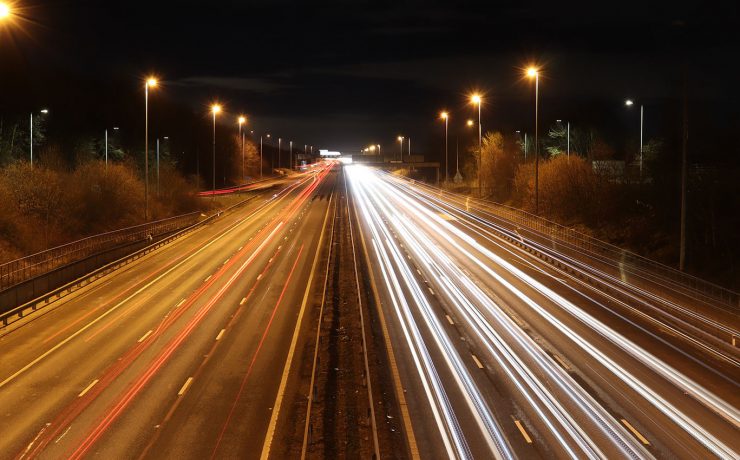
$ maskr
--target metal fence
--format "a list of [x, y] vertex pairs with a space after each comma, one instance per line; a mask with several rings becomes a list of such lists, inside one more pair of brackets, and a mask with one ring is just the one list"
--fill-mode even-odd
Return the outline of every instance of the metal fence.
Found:
[[415, 181], [410, 181], [440, 197], [444, 197], [462, 206], [474, 207], [511, 222], [523, 228], [533, 230], [550, 239], [570, 245], [576, 248], [617, 262], [623, 266], [652, 274], [670, 282], [678, 289], [689, 290], [705, 297], [722, 303], [736, 311], [740, 305], [740, 294], [731, 290], [626, 250], [528, 212], [498, 203], [450, 192]]
[[136, 242], [150, 240], [158, 236], [173, 232], [193, 224], [198, 220], [200, 212], [186, 214], [92, 236], [34, 254], [0, 265], [0, 292], [63, 266], [88, 257], [102, 251]]

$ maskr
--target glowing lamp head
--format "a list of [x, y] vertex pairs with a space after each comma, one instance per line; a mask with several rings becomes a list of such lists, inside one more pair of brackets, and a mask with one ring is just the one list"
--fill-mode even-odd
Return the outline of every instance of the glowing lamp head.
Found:
[[151, 77], [146, 80], [146, 86], [152, 88], [157, 86], [158, 84], [158, 82], [156, 78]]
[[0, 2], [0, 21], [9, 17], [11, 13], [10, 6], [5, 3]]
[[625, 105], [628, 106], [632, 106], [634, 103], [634, 101], [630, 99], [628, 99], [625, 101]]
[[43, 114], [48, 114], [49, 112], [49, 110], [47, 109], [43, 109], [39, 111]]
[[218, 104], [213, 104], [211, 108], [211, 110], [214, 115], [220, 113], [222, 109], [220, 105]]
[[480, 95], [478, 94], [473, 94], [471, 97], [471, 103], [478, 105], [481, 103], [482, 99]]
[[530, 77], [536, 77], [538, 74], [538, 69], [534, 67], [529, 67], [526, 72], [527, 76]]
[[440, 118], [445, 120], [448, 119], [449, 115], [448, 112], [444, 111], [440, 113]]
[[468, 121], [467, 119], [467, 125], [468, 127], [472, 127], [474, 123], [473, 120], [469, 119]]
[[246, 117], [242, 116], [241, 115], [238, 119], [239, 126], [240, 125], [244, 125], [242, 124], [246, 123]]
[[397, 140], [400, 142], [402, 142], [404, 138], [403, 136], [398, 136]]

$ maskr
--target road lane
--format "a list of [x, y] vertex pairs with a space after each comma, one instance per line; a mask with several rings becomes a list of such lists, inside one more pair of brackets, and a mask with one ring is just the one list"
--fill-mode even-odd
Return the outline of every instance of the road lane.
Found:
[[[407, 313], [389, 311], [398, 321], [428, 325], [429, 336], [443, 342], [447, 333], [433, 321], [462, 322], [464, 334], [444, 353], [446, 360], [472, 352], [469, 369], [478, 369], [481, 361], [492, 380], [505, 381], [510, 399], [517, 403], [515, 410], [525, 413], [543, 455], [555, 454], [597, 457], [614, 455], [640, 457], [669, 454], [706, 456], [708, 450], [720, 456], [737, 455], [733, 421], [737, 413], [736, 395], [727, 402], [647, 351], [664, 345], [633, 326], [611, 319], [608, 326], [580, 308], [602, 301], [579, 294], [539, 267], [528, 266], [523, 272], [498, 254], [507, 252], [474, 234], [474, 239], [456, 226], [458, 218], [416, 197], [411, 190], [364, 168], [352, 166], [353, 191], [364, 218], [364, 228], [374, 242], [375, 254], [370, 255], [396, 279], [403, 280], [414, 294], [387, 299], [387, 305], [403, 304], [403, 297], [410, 299], [416, 317], [409, 322]], [[412, 417], [420, 431], [434, 432], [432, 420], [422, 409]], [[436, 420], [439, 436], [451, 438], [454, 423]], [[415, 377], [412, 366], [406, 367], [406, 386], [425, 378], [421, 369]], [[638, 433], [645, 427], [657, 445], [650, 445], [648, 454]], [[461, 438], [480, 440], [480, 430], [462, 428]], [[486, 379], [477, 379], [471, 397], [487, 386]], [[397, 338], [395, 345], [413, 355], [414, 349]], [[498, 416], [496, 422], [506, 432], [507, 417]], [[455, 380], [442, 380], [444, 389], [455, 388]], [[465, 370], [456, 370], [457, 380], [468, 378]], [[456, 413], [465, 414], [464, 405], [452, 404]], [[463, 458], [469, 453], [459, 448], [454, 454]], [[428, 397], [432, 410], [441, 404]], [[395, 265], [387, 263], [388, 254], [394, 254]], [[387, 291], [399, 290], [388, 282]], [[633, 423], [618, 415], [626, 413]], [[371, 226], [386, 232], [382, 236]], [[423, 405], [417, 395], [417, 409]], [[686, 392], [695, 398], [686, 401]], [[418, 359], [407, 359], [417, 365]]]
[[[153, 426], [148, 421], [162, 418], [165, 412], [129, 411], [142, 395], [154, 394], [157, 401], [170, 401], [163, 393], [181, 398], [192, 394], [198, 382], [193, 379], [181, 396], [176, 395], [189, 375], [171, 377], [168, 366], [182, 357], [203, 359], [198, 346], [189, 347], [196, 337], [208, 335], [211, 343], [227, 322], [225, 316], [244, 298], [247, 291], [241, 284], [253, 282], [272, 255], [277, 269], [275, 279], [264, 279], [264, 291], [255, 295], [265, 301], [258, 306], [268, 305], [282, 274], [277, 247], [285, 247], [298, 237], [298, 223], [305, 222], [305, 215], [320, 213], [321, 199], [314, 205], [315, 187], [326, 183], [326, 177], [307, 173], [283, 192], [266, 191], [255, 203], [182, 240], [160, 250], [68, 299], [45, 315], [3, 337], [3, 346], [11, 352], [2, 367], [2, 378], [7, 381], [0, 396], [9, 428], [0, 442], [3, 452], [16, 452], [25, 458], [40, 453], [60, 452], [85, 454], [98, 451], [131, 452], [130, 447], [143, 448]], [[33, 337], [54, 335], [54, 326], [64, 321], [74, 321], [88, 313], [92, 313], [74, 328], [43, 344]], [[189, 251], [196, 255], [167, 273], [169, 259]], [[8, 380], [16, 371], [71, 337], [68, 341], [25, 371]], [[148, 286], [147, 268], [167, 275]], [[126, 300], [122, 293], [142, 283], [147, 287]], [[306, 236], [318, 233], [321, 224], [312, 223], [303, 227]], [[125, 300], [115, 311], [107, 300], [118, 295]], [[111, 311], [87, 329], [83, 328], [103, 311]], [[96, 379], [97, 383], [81, 396], [80, 392]], [[215, 318], [221, 322], [206, 334], [206, 325], [218, 323]], [[157, 383], [160, 376], [165, 383], [161, 394]], [[110, 433], [115, 433], [115, 443], [105, 441]], [[316, 238], [308, 238], [314, 246]], [[306, 270], [302, 264], [296, 270]], [[292, 302], [287, 294], [284, 301]]]

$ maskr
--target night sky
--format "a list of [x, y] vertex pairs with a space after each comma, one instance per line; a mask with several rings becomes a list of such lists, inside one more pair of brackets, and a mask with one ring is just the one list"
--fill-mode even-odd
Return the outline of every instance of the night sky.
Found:
[[[629, 96], [647, 104], [646, 136], [670, 135], [670, 113], [679, 105], [685, 62], [692, 101], [692, 128], [725, 147], [736, 145], [728, 139], [740, 125], [737, 90], [740, 63], [738, 2], [670, 2], [671, 7], [655, 2], [481, 2], [389, 2], [189, 1], [56, 1], [20, 0], [15, 3], [26, 20], [18, 28], [0, 33], [1, 106], [5, 111], [26, 110], [38, 105], [55, 104], [63, 111], [81, 110], [87, 119], [124, 123], [115, 119], [139, 114], [138, 85], [150, 71], [162, 77], [164, 97], [205, 113], [209, 102], [218, 98], [233, 115], [242, 111], [249, 115], [253, 130], [331, 149], [356, 150], [372, 142], [393, 148], [395, 136], [401, 133], [419, 140], [418, 150], [433, 152], [442, 126], [436, 118], [440, 109], [452, 111], [451, 132], [473, 114], [465, 96], [475, 88], [485, 93], [483, 128], [532, 130], [532, 84], [522, 78], [522, 68], [532, 62], [542, 66], [542, 125], [560, 117], [577, 123], [603, 118], [618, 134], [635, 122], [622, 103]], [[105, 103], [112, 91], [131, 107]]]

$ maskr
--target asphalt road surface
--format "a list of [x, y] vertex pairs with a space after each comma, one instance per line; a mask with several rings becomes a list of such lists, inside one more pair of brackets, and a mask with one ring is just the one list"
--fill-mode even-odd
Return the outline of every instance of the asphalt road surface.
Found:
[[0, 426], [0, 458], [257, 458], [268, 454], [278, 423], [292, 423], [279, 418], [288, 370], [295, 355], [295, 344], [303, 325], [305, 298], [316, 268], [320, 242], [324, 235], [336, 176], [331, 164], [310, 172], [261, 184], [248, 203], [201, 229], [154, 252], [0, 332]]
[[[344, 167], [351, 187], [353, 211], [362, 235], [363, 251], [374, 269], [372, 276], [395, 363], [396, 387], [404, 413], [404, 425], [408, 434], [410, 455], [425, 458], [738, 458], [740, 447], [738, 350], [727, 343], [709, 347], [696, 339], [698, 332], [658, 315], [637, 315], [652, 308], [676, 319], [674, 301], [643, 295], [625, 303], [544, 262], [497, 236], [495, 225], [484, 221], [459, 204], [440, 199], [429, 190], [366, 167], [355, 165]], [[715, 316], [694, 312], [695, 319], [737, 333], [737, 314], [717, 313], [725, 322], [717, 324]]]
[[[336, 240], [345, 244], [333, 266], [355, 266], [355, 253], [369, 277], [355, 283], [367, 302], [373, 343], [386, 345], [381, 352], [384, 380], [372, 383], [394, 389], [393, 407], [378, 412], [396, 415], [408, 449], [394, 453], [401, 458], [740, 458], [740, 354], [727, 338], [740, 335], [737, 311], [721, 309], [646, 274], [621, 273], [622, 267], [564, 248], [551, 248], [535, 234], [521, 234], [477, 205], [366, 167], [325, 164], [316, 170], [249, 186], [247, 203], [196, 231], [80, 289], [0, 331], [0, 458], [279, 458], [291, 441], [286, 433], [304, 433], [285, 408], [303, 396], [297, 383], [311, 358], [312, 305], [327, 277], [325, 255], [338, 203], [348, 212], [354, 235]], [[523, 245], [552, 253], [547, 263], [504, 236], [520, 237]], [[355, 305], [337, 297], [337, 307]], [[578, 273], [599, 280], [587, 283]], [[378, 400], [376, 410], [390, 401]]]

